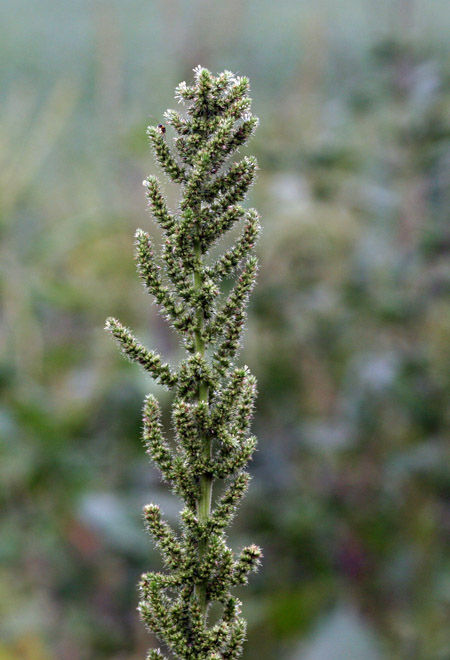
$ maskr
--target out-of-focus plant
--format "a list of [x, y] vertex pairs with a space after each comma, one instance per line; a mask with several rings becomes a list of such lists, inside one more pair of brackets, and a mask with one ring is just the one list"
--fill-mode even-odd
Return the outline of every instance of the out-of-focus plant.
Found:
[[[303, 136], [303, 146], [286, 140], [282, 147], [290, 150], [289, 161], [303, 163], [301, 174], [292, 167], [267, 181], [271, 198], [265, 213], [269, 218], [278, 208], [276, 225], [267, 224], [261, 247], [266, 265], [256, 297], [251, 330], [260, 340], [250, 345], [262, 393], [256, 431], [262, 440], [273, 439], [258, 468], [266, 485], [264, 507], [256, 497], [252, 505], [257, 529], [266, 531], [262, 542], [269, 557], [284, 557], [274, 572], [269, 559], [265, 576], [268, 587], [267, 610], [253, 634], [266, 640], [299, 636], [298, 657], [308, 657], [304, 633], [330, 606], [342, 613], [349, 601], [377, 631], [389, 657], [445, 657], [450, 640], [445, 628], [446, 596], [440, 577], [448, 573], [448, 558], [445, 552], [446, 499], [449, 485], [448, 460], [448, 353], [443, 345], [449, 338], [448, 273], [448, 230], [444, 227], [448, 193], [448, 132], [444, 125], [450, 102], [449, 90], [439, 66], [403, 43], [383, 43], [370, 54], [371, 86], [342, 94], [339, 118], [341, 126], [325, 139], [322, 131], [306, 133], [299, 118], [298, 134]], [[347, 120], [352, 122], [352, 133], [346, 133]], [[283, 505], [288, 491], [289, 508]]]
[[[175, 129], [176, 157], [168, 147], [165, 125], [152, 126], [147, 130], [158, 162], [171, 180], [183, 186], [179, 213], [170, 213], [155, 176], [144, 180], [152, 213], [166, 235], [159, 266], [149, 234], [138, 228], [136, 235], [138, 273], [164, 315], [181, 336], [188, 355], [176, 371], [137, 341], [131, 332], [115, 319], [107, 319], [107, 326], [126, 356], [138, 363], [160, 383], [175, 393], [171, 412], [176, 439], [173, 447], [164, 439], [157, 400], [150, 394], [144, 402], [144, 439], [147, 451], [174, 492], [184, 500], [181, 534], [177, 534], [162, 517], [158, 504], [145, 506], [145, 519], [171, 573], [147, 573], [142, 576], [140, 612], [144, 621], [178, 658], [231, 659], [241, 657], [246, 625], [240, 614], [240, 602], [231, 592], [232, 587], [247, 582], [249, 572], [257, 568], [262, 553], [256, 545], [245, 546], [237, 558], [226, 543], [225, 531], [248, 487], [249, 475], [244, 468], [255, 450], [256, 438], [248, 435], [257, 384], [249, 369], [234, 366], [245, 319], [249, 293], [254, 286], [258, 260], [250, 255], [259, 231], [258, 213], [240, 206], [258, 170], [256, 160], [250, 156], [230, 164], [229, 159], [250, 138], [259, 121], [250, 113], [249, 81], [226, 71], [215, 78], [206, 68], [196, 67], [194, 85], [179, 84], [175, 96], [188, 107], [184, 115], [169, 109], [165, 114], [167, 123]], [[214, 244], [239, 221], [245, 223], [239, 240], [219, 258], [206, 260]], [[208, 616], [209, 605], [220, 602], [223, 612], [214, 620]], [[225, 297], [223, 284], [238, 272], [238, 278]], [[150, 650], [148, 659], [163, 658], [160, 650]], [[221, 493], [216, 486], [226, 481]]]

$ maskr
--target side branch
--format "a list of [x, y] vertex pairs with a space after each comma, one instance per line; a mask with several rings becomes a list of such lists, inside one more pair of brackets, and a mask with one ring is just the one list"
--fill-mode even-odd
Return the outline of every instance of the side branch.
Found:
[[235, 245], [224, 253], [213, 266], [208, 269], [208, 274], [214, 282], [225, 278], [231, 275], [248, 252], [252, 249], [260, 231], [260, 226], [259, 217], [257, 213], [254, 209], [250, 209], [247, 213], [247, 219], [242, 233]]
[[160, 190], [156, 176], [150, 176], [142, 182], [145, 187], [150, 208], [155, 218], [161, 227], [169, 234], [173, 231], [176, 225], [175, 219], [169, 211], [165, 200]]
[[172, 155], [163, 137], [156, 126], [148, 126], [147, 133], [152, 144], [153, 145], [156, 157], [162, 168], [169, 177], [174, 181], [180, 183], [186, 182], [187, 176], [185, 170], [179, 166], [175, 159]]
[[118, 343], [123, 353], [132, 361], [138, 362], [147, 371], [158, 381], [169, 388], [174, 387], [178, 381], [176, 374], [172, 372], [168, 364], [163, 363], [160, 357], [157, 353], [150, 351], [141, 344], [133, 335], [131, 331], [114, 318], [111, 317], [106, 320], [105, 329], [111, 333]]

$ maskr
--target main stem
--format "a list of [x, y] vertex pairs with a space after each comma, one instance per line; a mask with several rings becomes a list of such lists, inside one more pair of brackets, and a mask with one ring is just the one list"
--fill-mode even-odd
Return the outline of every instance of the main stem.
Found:
[[[208, 475], [202, 474], [200, 477], [200, 494], [197, 504], [197, 511], [200, 523], [207, 523], [211, 513], [212, 489], [213, 479]], [[205, 345], [201, 335], [202, 331], [204, 318], [202, 310], [198, 308], [197, 315], [197, 328], [195, 332], [195, 350], [203, 357], [205, 352]], [[196, 259], [196, 268], [193, 275], [195, 291], [201, 291], [202, 281], [200, 270], [201, 268], [201, 248], [199, 242], [195, 242], [194, 247]], [[196, 584], [196, 593], [199, 600], [203, 617], [206, 618], [207, 605], [206, 590], [206, 584]], [[198, 392], [198, 401], [203, 401], [208, 403], [209, 397], [208, 387], [204, 382], [200, 382]], [[211, 441], [207, 438], [203, 438], [203, 455], [206, 460], [211, 457]], [[202, 541], [199, 545], [199, 550], [200, 556], [204, 555], [206, 548], [206, 542]]]

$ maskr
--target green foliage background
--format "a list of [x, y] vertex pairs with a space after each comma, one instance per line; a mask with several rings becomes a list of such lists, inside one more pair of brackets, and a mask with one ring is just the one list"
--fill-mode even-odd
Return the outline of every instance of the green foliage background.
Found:
[[[174, 338], [139, 285], [132, 260], [135, 227], [156, 232], [146, 212], [142, 178], [156, 172], [145, 137], [146, 124], [160, 122], [162, 111], [173, 105], [173, 88], [198, 62], [216, 72], [227, 68], [250, 77], [255, 111], [262, 123], [250, 147], [262, 169], [250, 203], [261, 211], [264, 230], [259, 246], [261, 270], [251, 309], [242, 358], [258, 376], [260, 394], [254, 430], [260, 441], [251, 489], [233, 530], [234, 545], [257, 541], [265, 550], [264, 566], [242, 595], [250, 626], [245, 658], [283, 658], [287, 660], [392, 659], [443, 660], [450, 655], [448, 628], [450, 577], [445, 538], [449, 528], [448, 416], [450, 337], [448, 246], [450, 69], [448, 56], [449, 8], [444, 0], [318, 1], [231, 0], [225, 3], [181, 0], [112, 2], [3, 0], [0, 4], [0, 227], [1, 235], [0, 482], [0, 660], [139, 660], [150, 642], [137, 616], [135, 585], [141, 572], [159, 565], [142, 527], [141, 505], [157, 500], [174, 519], [179, 507], [147, 462], [139, 439], [141, 401], [148, 390], [166, 396], [120, 357], [103, 329], [104, 317], [114, 314], [175, 362], [181, 356]], [[167, 187], [174, 205], [176, 189]]]

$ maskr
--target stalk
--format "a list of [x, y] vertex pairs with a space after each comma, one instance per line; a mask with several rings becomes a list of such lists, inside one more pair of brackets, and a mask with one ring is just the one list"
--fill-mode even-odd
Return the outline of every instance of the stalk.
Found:
[[[256, 545], [245, 546], [238, 554], [228, 547], [225, 533], [247, 488], [250, 477], [245, 469], [257, 443], [249, 433], [257, 383], [248, 368], [235, 365], [249, 296], [255, 282], [258, 260], [251, 254], [259, 231], [259, 214], [240, 205], [256, 175], [257, 164], [254, 158], [231, 159], [241, 145], [245, 144], [258, 124], [250, 110], [249, 81], [226, 71], [215, 77], [205, 68], [196, 67], [194, 85], [180, 84], [175, 94], [185, 107], [184, 114], [169, 109], [165, 114], [167, 125], [150, 126], [147, 131], [157, 160], [166, 175], [181, 187], [181, 204], [176, 214], [169, 209], [156, 177], [148, 177], [144, 182], [152, 215], [164, 232], [165, 240], [159, 255], [155, 255], [150, 234], [140, 229], [136, 232], [137, 269], [141, 278], [169, 323], [177, 330], [187, 352], [177, 370], [138, 341], [131, 331], [114, 318], [107, 319], [106, 327], [116, 339], [123, 353], [173, 393], [172, 412], [174, 443], [165, 440], [158, 401], [151, 395], [146, 396], [143, 414], [143, 437], [146, 449], [167, 484], [184, 502], [179, 533], [165, 521], [157, 504], [144, 506], [145, 523], [162, 555], [166, 572], [146, 572], [140, 580], [140, 614], [147, 627], [168, 649], [171, 657], [192, 660], [233, 660], [241, 657], [247, 624], [240, 614], [241, 602], [232, 594], [235, 586], [247, 583], [249, 573], [257, 569], [262, 553]], [[233, 246], [214, 261], [209, 249], [229, 230], [241, 223], [242, 230]], [[208, 623], [207, 609], [212, 602], [222, 605], [222, 615], [216, 624]], [[226, 298], [223, 294], [223, 281], [234, 277], [234, 284]], [[159, 649], [148, 652], [147, 660], [166, 658]], [[213, 485], [222, 480], [224, 494], [215, 498]]]
[[[197, 504], [197, 511], [199, 520], [202, 524], [206, 524], [209, 519], [211, 511], [212, 492], [213, 482], [212, 478], [207, 475], [202, 474], [200, 477], [200, 494]], [[195, 332], [195, 349], [197, 353], [204, 357], [205, 351], [205, 346], [202, 338], [203, 324], [204, 320], [202, 311], [200, 308], [197, 312], [197, 328]], [[208, 605], [206, 594], [206, 585], [199, 582], [196, 586], [196, 591], [203, 619], [205, 619]], [[204, 383], [200, 381], [198, 391], [198, 401], [208, 403], [209, 395], [208, 386]], [[211, 457], [212, 442], [207, 438], [202, 437], [203, 452], [203, 456], [207, 459]], [[194, 289], [197, 294], [201, 291], [201, 275], [198, 270], [194, 270], [193, 276], [194, 284]], [[200, 244], [197, 240], [194, 244], [194, 252], [196, 259], [196, 263], [201, 263], [201, 248]], [[206, 548], [206, 542], [202, 540], [199, 544], [199, 552], [200, 558], [204, 556]]]

